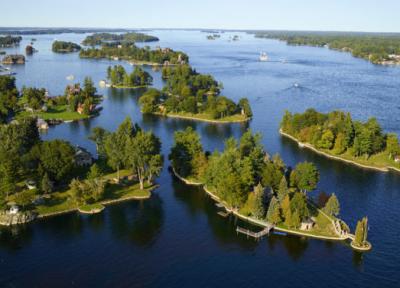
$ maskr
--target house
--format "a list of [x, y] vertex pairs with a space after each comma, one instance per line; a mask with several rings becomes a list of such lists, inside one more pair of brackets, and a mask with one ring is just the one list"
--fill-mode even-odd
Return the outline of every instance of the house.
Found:
[[311, 230], [315, 224], [315, 222], [311, 219], [307, 218], [309, 219], [307, 219], [302, 222], [301, 221], [300, 230], [307, 231]]
[[28, 189], [31, 190], [35, 189], [37, 188], [36, 183], [36, 182], [32, 180], [27, 180], [29, 181], [25, 181], [27, 182], [25, 183]]
[[9, 65], [18, 64], [25, 64], [25, 56], [17, 54], [15, 55], [7, 55], [2, 59], [2, 63], [5, 64]]
[[400, 155], [396, 155], [394, 158], [395, 163], [400, 163]]
[[78, 166], [82, 166], [91, 165], [93, 162], [93, 158], [90, 152], [88, 152], [85, 148], [78, 146], [77, 146], [75, 150], [76, 150], [75, 155], [75, 162]]
[[12, 205], [9, 210], [8, 213], [14, 215], [19, 213], [19, 207], [16, 205]]
[[49, 127], [48, 123], [44, 120], [40, 118], [38, 118], [37, 121], [37, 126], [39, 130], [45, 130], [49, 129]]

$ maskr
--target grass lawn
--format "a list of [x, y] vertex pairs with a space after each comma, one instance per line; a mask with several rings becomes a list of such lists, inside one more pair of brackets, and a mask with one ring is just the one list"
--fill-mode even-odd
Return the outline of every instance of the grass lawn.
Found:
[[[144, 189], [140, 191], [139, 183], [131, 181], [121, 181], [121, 184], [112, 183], [112, 179], [116, 177], [116, 172], [113, 172], [102, 177], [109, 182], [107, 185], [102, 199], [97, 202], [84, 205], [79, 207], [81, 209], [86, 209], [89, 211], [94, 208], [103, 206], [104, 203], [127, 199], [134, 199], [135, 197], [142, 198], [147, 198], [151, 196], [151, 191], [156, 186], [152, 185], [145, 185]], [[72, 198], [70, 189], [65, 191], [53, 192], [50, 198], [45, 200], [43, 204], [36, 205], [34, 210], [40, 215], [55, 213], [59, 213], [70, 210], [78, 209], [78, 206]], [[130, 175], [132, 173], [128, 170], [121, 170], [120, 175], [121, 177]]]
[[38, 112], [33, 112], [23, 111], [19, 113], [18, 112], [18, 117], [30, 116], [34, 115], [45, 120], [60, 120], [67, 121], [85, 119], [91, 117], [87, 115], [80, 114], [77, 112], [72, 112], [68, 110], [68, 106], [66, 105], [59, 105], [61, 106], [57, 106], [49, 107], [47, 111], [45, 112], [42, 111]]
[[[220, 123], [227, 122], [243, 122], [249, 120], [248, 118], [241, 114], [237, 114], [228, 116], [226, 117], [215, 119], [209, 114], [205, 113], [198, 113], [196, 114], [184, 112], [181, 112], [177, 113], [167, 113], [165, 116], [180, 118], [184, 118], [196, 120], [200, 120], [212, 122], [222, 122]], [[159, 115], [163, 115], [165, 114], [158, 113], [154, 113]]]

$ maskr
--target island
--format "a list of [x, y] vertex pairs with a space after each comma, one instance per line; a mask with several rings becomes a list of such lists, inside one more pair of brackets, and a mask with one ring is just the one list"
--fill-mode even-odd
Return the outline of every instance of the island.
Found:
[[374, 33], [352, 32], [317, 32], [295, 31], [260, 31], [254, 32], [256, 38], [267, 38], [278, 39], [286, 42], [290, 45], [305, 45], [319, 47], [328, 47], [331, 49], [342, 51], [349, 52], [355, 57], [363, 58], [375, 64], [388, 65], [396, 65], [400, 64], [400, 35], [393, 33]]
[[82, 42], [83, 45], [88, 46], [94, 46], [109, 42], [116, 42], [121, 43], [126, 42], [130, 43], [139, 42], [154, 42], [159, 41], [159, 38], [149, 35], [143, 33], [133, 32], [130, 32], [121, 34], [103, 33], [96, 33], [92, 35], [87, 36]]
[[66, 121], [71, 121], [89, 118], [98, 115], [101, 108], [96, 106], [102, 101], [102, 96], [97, 94], [97, 90], [94, 86], [93, 81], [88, 77], [85, 78], [83, 87], [78, 83], [66, 87], [64, 95], [56, 96], [50, 96], [45, 88], [25, 87], [18, 92], [14, 77], [6, 75], [0, 75], [0, 100], [2, 104], [2, 109], [0, 109], [0, 123], [4, 123], [23, 118], [29, 116], [38, 118], [38, 127], [42, 129], [48, 129], [48, 124], [57, 124]]
[[239, 142], [232, 137], [226, 140], [223, 152], [216, 151], [212, 153], [204, 151], [199, 136], [190, 126], [186, 130], [175, 132], [173, 145], [169, 157], [174, 175], [189, 185], [202, 186], [206, 192], [217, 202], [217, 206], [224, 210], [217, 213], [223, 217], [232, 214], [256, 225], [263, 227], [261, 231], [252, 231], [237, 226], [237, 232], [257, 239], [273, 230], [296, 235], [332, 241], [348, 241], [352, 248], [365, 252], [373, 247], [367, 240], [368, 226], [366, 217], [359, 221], [354, 234], [351, 234], [348, 225], [338, 217], [340, 212], [340, 206], [339, 201], [335, 194], [328, 195], [320, 192], [317, 202], [309, 196], [316, 188], [319, 178], [319, 172], [313, 163], [305, 162], [297, 164], [295, 168], [287, 167], [279, 155], [270, 156], [261, 145], [261, 134], [254, 134], [249, 130], [243, 134]]
[[174, 65], [188, 63], [189, 57], [184, 53], [179, 51], [175, 51], [169, 48], [165, 48], [157, 47], [153, 50], [148, 47], [139, 48], [133, 43], [114, 43], [103, 43], [100, 48], [94, 48], [82, 49], [79, 54], [81, 58], [92, 58], [97, 59], [106, 58], [114, 60], [125, 60], [136, 65], [149, 65], [153, 66], [164, 65]]
[[85, 214], [99, 213], [103, 210], [105, 205], [135, 199], [139, 200], [149, 198], [152, 190], [156, 187], [153, 183], [155, 177], [159, 175], [163, 162], [160, 152], [161, 142], [152, 132], [146, 132], [128, 118], [122, 123], [116, 131], [111, 132], [99, 127], [93, 129], [92, 139], [98, 147], [98, 160], [93, 159], [92, 155], [84, 148], [72, 146], [69, 142], [57, 139], [53, 140], [42, 140], [37, 132], [35, 119], [28, 117], [20, 120], [16, 123], [0, 125], [0, 192], [0, 225], [12, 225], [24, 223], [40, 218], [78, 211]]
[[152, 84], [153, 79], [151, 75], [140, 67], [136, 65], [134, 69], [130, 74], [126, 72], [125, 68], [121, 65], [116, 65], [113, 67], [109, 66], [107, 70], [107, 79], [111, 82], [110, 86], [116, 88], [128, 88], [132, 89], [139, 88], [144, 88]]
[[25, 64], [25, 57], [24, 55], [16, 54], [9, 54], [11, 55], [6, 55], [2, 60], [2, 64], [8, 65], [21, 64]]
[[167, 66], [162, 68], [162, 77], [166, 80], [166, 84], [162, 91], [153, 88], [148, 90], [140, 97], [139, 102], [142, 108], [142, 112], [172, 117], [219, 123], [246, 122], [250, 120], [252, 116], [251, 108], [247, 98], [242, 98], [237, 104], [230, 99], [219, 94], [223, 84], [217, 82], [211, 75], [200, 74], [189, 65], [185, 64], [176, 66]]
[[22, 37], [20, 36], [15, 36], [8, 35], [6, 36], [0, 37], [0, 47], [3, 48], [11, 48], [19, 45], [22, 40]]
[[349, 113], [345, 113], [341, 111], [334, 111], [326, 114], [320, 113], [313, 109], [309, 109], [303, 113], [299, 113], [293, 114], [287, 111], [283, 117], [280, 127], [280, 133], [284, 136], [297, 142], [300, 146], [311, 150], [332, 159], [343, 161], [360, 167], [382, 171], [387, 171], [392, 170], [400, 172], [400, 149], [398, 136], [394, 133], [383, 133], [382, 128], [374, 117], [365, 122], [354, 121]]
[[56, 53], [70, 53], [77, 52], [81, 50], [81, 46], [80, 46], [77, 44], [72, 42], [60, 41], [54, 41], [52, 45], [52, 51]]

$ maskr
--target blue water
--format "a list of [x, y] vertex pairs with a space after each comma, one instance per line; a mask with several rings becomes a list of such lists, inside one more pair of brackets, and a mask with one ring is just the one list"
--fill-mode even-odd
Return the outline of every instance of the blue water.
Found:
[[[72, 214], [34, 222], [26, 226], [0, 230], [0, 286], [11, 287], [71, 287], [105, 286], [140, 287], [178, 286], [207, 287], [225, 286], [258, 287], [272, 286], [281, 287], [398, 287], [400, 280], [399, 215], [400, 199], [400, 174], [375, 172], [328, 160], [309, 151], [300, 149], [295, 143], [280, 137], [278, 131], [279, 123], [285, 110], [296, 112], [312, 107], [324, 112], [339, 109], [351, 112], [354, 118], [364, 120], [373, 116], [377, 118], [385, 130], [399, 133], [400, 103], [399, 97], [400, 68], [377, 66], [349, 54], [321, 48], [288, 46], [283, 42], [256, 38], [244, 33], [224, 33], [220, 39], [207, 41], [205, 32], [162, 30], [150, 32], [162, 40], [151, 45], [183, 50], [190, 56], [191, 65], [201, 72], [211, 74], [224, 85], [223, 94], [236, 100], [248, 96], [253, 108], [254, 118], [249, 125], [242, 124], [220, 125], [142, 115], [136, 101], [143, 91], [121, 90], [106, 88], [98, 91], [105, 96], [101, 115], [90, 120], [56, 126], [43, 135], [44, 139], [62, 138], [86, 147], [94, 152], [95, 146], [86, 138], [93, 127], [100, 126], [113, 130], [127, 115], [146, 129], [154, 131], [163, 141], [163, 154], [168, 154], [173, 140], [173, 133], [190, 125], [200, 133], [205, 148], [211, 151], [222, 148], [224, 139], [231, 136], [238, 138], [249, 127], [254, 131], [263, 132], [265, 148], [271, 153], [280, 153], [287, 164], [292, 165], [305, 160], [315, 162], [321, 173], [321, 180], [315, 195], [320, 191], [335, 192], [341, 202], [341, 217], [354, 229], [357, 220], [367, 214], [370, 223], [369, 239], [373, 245], [372, 252], [361, 254], [350, 249], [347, 244], [307, 239], [292, 236], [272, 235], [258, 242], [236, 235], [235, 229], [238, 220], [219, 217], [213, 203], [200, 189], [187, 186], [174, 179], [168, 171], [168, 160], [158, 181], [160, 186], [149, 201], [125, 203], [109, 207], [101, 215], [87, 216]], [[66, 75], [75, 74], [75, 81], [82, 81], [85, 76], [91, 76], [96, 83], [105, 78], [107, 66], [117, 62], [105, 60], [80, 60], [77, 54], [57, 54], [50, 52], [53, 39], [81, 42], [85, 34], [62, 34], [57, 35], [35, 35], [38, 53], [28, 57], [25, 66], [15, 66], [18, 86], [46, 87], [52, 95], [62, 94], [67, 83]], [[163, 87], [160, 73], [147, 69], [153, 74], [155, 87]], [[268, 52], [271, 62], [259, 62], [258, 58], [260, 51]], [[25, 36], [20, 48], [7, 50], [23, 50], [31, 37]], [[240, 41], [229, 42], [229, 35], [240, 34]]]

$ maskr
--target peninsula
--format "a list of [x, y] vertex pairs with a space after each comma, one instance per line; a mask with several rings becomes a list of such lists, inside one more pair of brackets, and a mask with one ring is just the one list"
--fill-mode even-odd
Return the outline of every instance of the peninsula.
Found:
[[[174, 144], [169, 156], [174, 174], [187, 184], [203, 186], [205, 191], [226, 210], [226, 214], [220, 212], [222, 216], [231, 213], [256, 225], [266, 227], [268, 233], [271, 229], [287, 233], [326, 240], [349, 241], [352, 248], [362, 251], [370, 250], [372, 246], [367, 240], [367, 217], [363, 218], [357, 225], [354, 235], [350, 233], [348, 225], [338, 217], [340, 210], [339, 202], [335, 194], [329, 196], [322, 193], [317, 204], [308, 195], [316, 189], [319, 178], [319, 173], [316, 167], [311, 163], [306, 162], [300, 163], [293, 169], [289, 169], [278, 155], [271, 157], [265, 152], [260, 142], [261, 134], [253, 134], [248, 130], [238, 142], [233, 138], [229, 138], [225, 143], [225, 148], [223, 152], [205, 153], [198, 134], [189, 127], [183, 131], [175, 132]], [[243, 232], [257, 237], [258, 233]]]
[[69, 142], [57, 139], [53, 140], [45, 140], [40, 139], [34, 118], [25, 118], [15, 123], [0, 126], [0, 176], [1, 181], [0, 190], [0, 225], [11, 225], [29, 222], [35, 219], [77, 211], [84, 213], [97, 213], [103, 210], [105, 205], [133, 199], [146, 199], [150, 197], [150, 191], [156, 187], [153, 183], [155, 177], [159, 175], [163, 162], [160, 152], [161, 142], [152, 132], [145, 132], [138, 125], [134, 125], [128, 117], [114, 133], [99, 127], [94, 129], [91, 138], [96, 144], [99, 156], [98, 160], [94, 160], [90, 153], [83, 148], [72, 146]]
[[366, 122], [354, 121], [349, 113], [345, 113], [341, 111], [334, 111], [326, 114], [320, 113], [313, 109], [309, 109], [301, 114], [292, 114], [286, 111], [280, 126], [280, 131], [281, 135], [298, 142], [300, 147], [304, 147], [330, 158], [346, 162], [360, 167], [382, 171], [394, 170], [400, 172], [400, 149], [398, 137], [395, 133], [383, 133], [382, 129], [375, 118], [371, 118]]

